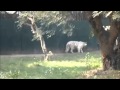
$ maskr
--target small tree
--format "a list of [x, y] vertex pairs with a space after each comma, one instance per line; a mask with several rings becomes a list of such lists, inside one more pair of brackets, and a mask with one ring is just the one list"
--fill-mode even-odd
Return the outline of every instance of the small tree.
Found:
[[[47, 58], [50, 53], [49, 52], [51, 51], [48, 51], [46, 46], [45, 41], [43, 37], [44, 34], [45, 36], [45, 34], [49, 37], [50, 37], [55, 34], [56, 29], [55, 28], [61, 27], [64, 29], [61, 31], [67, 30], [65, 31], [69, 30], [68, 31], [72, 29], [72, 27], [68, 24], [66, 23], [70, 20], [65, 17], [68, 17], [64, 15], [63, 17], [63, 12], [55, 11], [22, 11], [24, 12], [20, 12], [20, 15], [19, 13], [17, 24], [18, 22], [18, 27], [22, 27], [24, 25], [30, 26], [32, 34], [33, 34], [33, 40], [39, 40], [41, 45], [42, 51], [44, 55], [44, 60], [45, 60], [49, 59]], [[46, 29], [52, 25], [56, 26], [54, 28], [53, 26], [50, 30]]]

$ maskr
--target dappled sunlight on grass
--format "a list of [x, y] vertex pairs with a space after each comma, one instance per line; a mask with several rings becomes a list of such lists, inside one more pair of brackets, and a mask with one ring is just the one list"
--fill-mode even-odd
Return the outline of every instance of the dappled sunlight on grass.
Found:
[[43, 62], [45, 61], [41, 61], [37, 62], [34, 62], [27, 65], [27, 67], [32, 67], [37, 66], [41, 65], [39, 66], [52, 67], [77, 67], [86, 66], [86, 64], [87, 63], [83, 62], [69, 61], [51, 61]]
[[61, 54], [57, 54], [51, 58], [51, 59], [47, 61], [43, 61], [41, 57], [42, 56], [30, 56], [16, 56], [12, 57], [6, 56], [2, 56], [1, 59], [0, 78], [14, 78], [33, 79], [31, 78], [36, 79], [73, 79], [79, 77], [79, 78], [83, 78], [82, 75], [85, 72], [90, 70], [95, 69], [102, 67], [101, 59], [98, 51], [96, 56], [94, 51], [94, 54], [90, 53], [83, 53], [77, 54], [79, 53], [69, 54], [65, 54], [67, 53]]
[[[40, 61], [29, 63], [25, 66], [30, 67], [40, 66], [49, 67], [84, 67], [93, 68], [102, 67], [102, 64], [100, 64], [101, 62], [101, 57], [97, 57], [97, 59], [94, 55], [93, 57], [89, 52], [85, 54], [82, 56], [82, 58], [79, 58], [80, 56], [79, 54], [75, 54], [75, 53], [71, 55], [72, 54], [67, 54], [67, 56], [62, 55], [60, 59], [59, 57], [59, 61], [58, 58], [56, 61], [55, 59], [57, 58], [55, 58], [51, 61]], [[68, 60], [70, 59], [67, 57], [73, 58], [72, 60]], [[74, 54], [74, 58], [73, 57]], [[76, 55], [77, 57], [75, 57]], [[64, 61], [63, 59], [64, 57]], [[66, 57], [66, 61], [65, 59]], [[79, 59], [77, 59], [78, 57]]]

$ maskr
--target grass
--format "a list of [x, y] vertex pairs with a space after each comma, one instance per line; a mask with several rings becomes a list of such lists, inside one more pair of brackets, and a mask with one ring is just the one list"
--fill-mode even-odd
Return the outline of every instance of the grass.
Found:
[[84, 76], [85, 72], [95, 69], [101, 68], [102, 66], [100, 53], [99, 51], [95, 51], [93, 52], [79, 53], [80, 54], [76, 53], [72, 54], [71, 53], [65, 54], [67, 53], [59, 54], [55, 54], [54, 57], [53, 55], [49, 61], [43, 61], [42, 59], [42, 55], [7, 55], [1, 55], [0, 58], [0, 78], [5, 79], [76, 79], [87, 78], [85, 77]]

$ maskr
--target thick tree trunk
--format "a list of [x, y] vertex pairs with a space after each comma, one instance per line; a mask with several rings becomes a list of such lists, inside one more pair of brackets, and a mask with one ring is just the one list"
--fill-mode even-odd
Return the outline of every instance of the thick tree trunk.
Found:
[[99, 42], [102, 56], [103, 56], [103, 69], [106, 70], [110, 69], [111, 66], [113, 69], [116, 69], [116, 66], [118, 66], [118, 62], [117, 64], [115, 63], [119, 61], [116, 61], [116, 56], [113, 49], [114, 49], [114, 47], [115, 41], [118, 35], [119, 31], [117, 24], [116, 23], [118, 22], [111, 20], [110, 23], [111, 23], [110, 26], [111, 26], [110, 30], [106, 31], [105, 30], [103, 27], [102, 23], [101, 19], [102, 21], [102, 17], [100, 16], [96, 16], [94, 19], [92, 16], [92, 12], [88, 12], [88, 17], [89, 21], [93, 28], [93, 31], [97, 38]]
[[116, 44], [114, 50], [116, 55], [115, 55], [113, 64], [113, 68], [116, 70], [120, 70], [120, 34], [119, 34], [116, 40]]
[[116, 39], [118, 35], [118, 31], [117, 28], [116, 28], [114, 23], [116, 22], [111, 22], [111, 23], [110, 27], [111, 26], [110, 30], [106, 31], [105, 30], [98, 34], [98, 38], [100, 42], [102, 57], [103, 55], [103, 66], [104, 70], [106, 70], [110, 68], [111, 66], [113, 69], [114, 65], [113, 67], [114, 63], [113, 65], [114, 61], [114, 57], [116, 56], [114, 52], [114, 47]]

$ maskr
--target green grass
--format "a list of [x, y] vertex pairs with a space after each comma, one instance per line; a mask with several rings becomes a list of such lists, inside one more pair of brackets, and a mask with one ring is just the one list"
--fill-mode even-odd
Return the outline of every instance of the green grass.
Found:
[[101, 68], [102, 66], [100, 53], [99, 51], [95, 51], [95, 52], [79, 53], [80, 54], [76, 53], [72, 54], [71, 53], [65, 54], [67, 53], [59, 54], [55, 54], [54, 57], [53, 55], [49, 61], [43, 61], [41, 55], [29, 55], [25, 56], [15, 55], [7, 55], [9, 56], [1, 55], [0, 58], [0, 78], [15, 79], [75, 79], [79, 77], [79, 78], [83, 78], [84, 71], [85, 72], [94, 69]]

